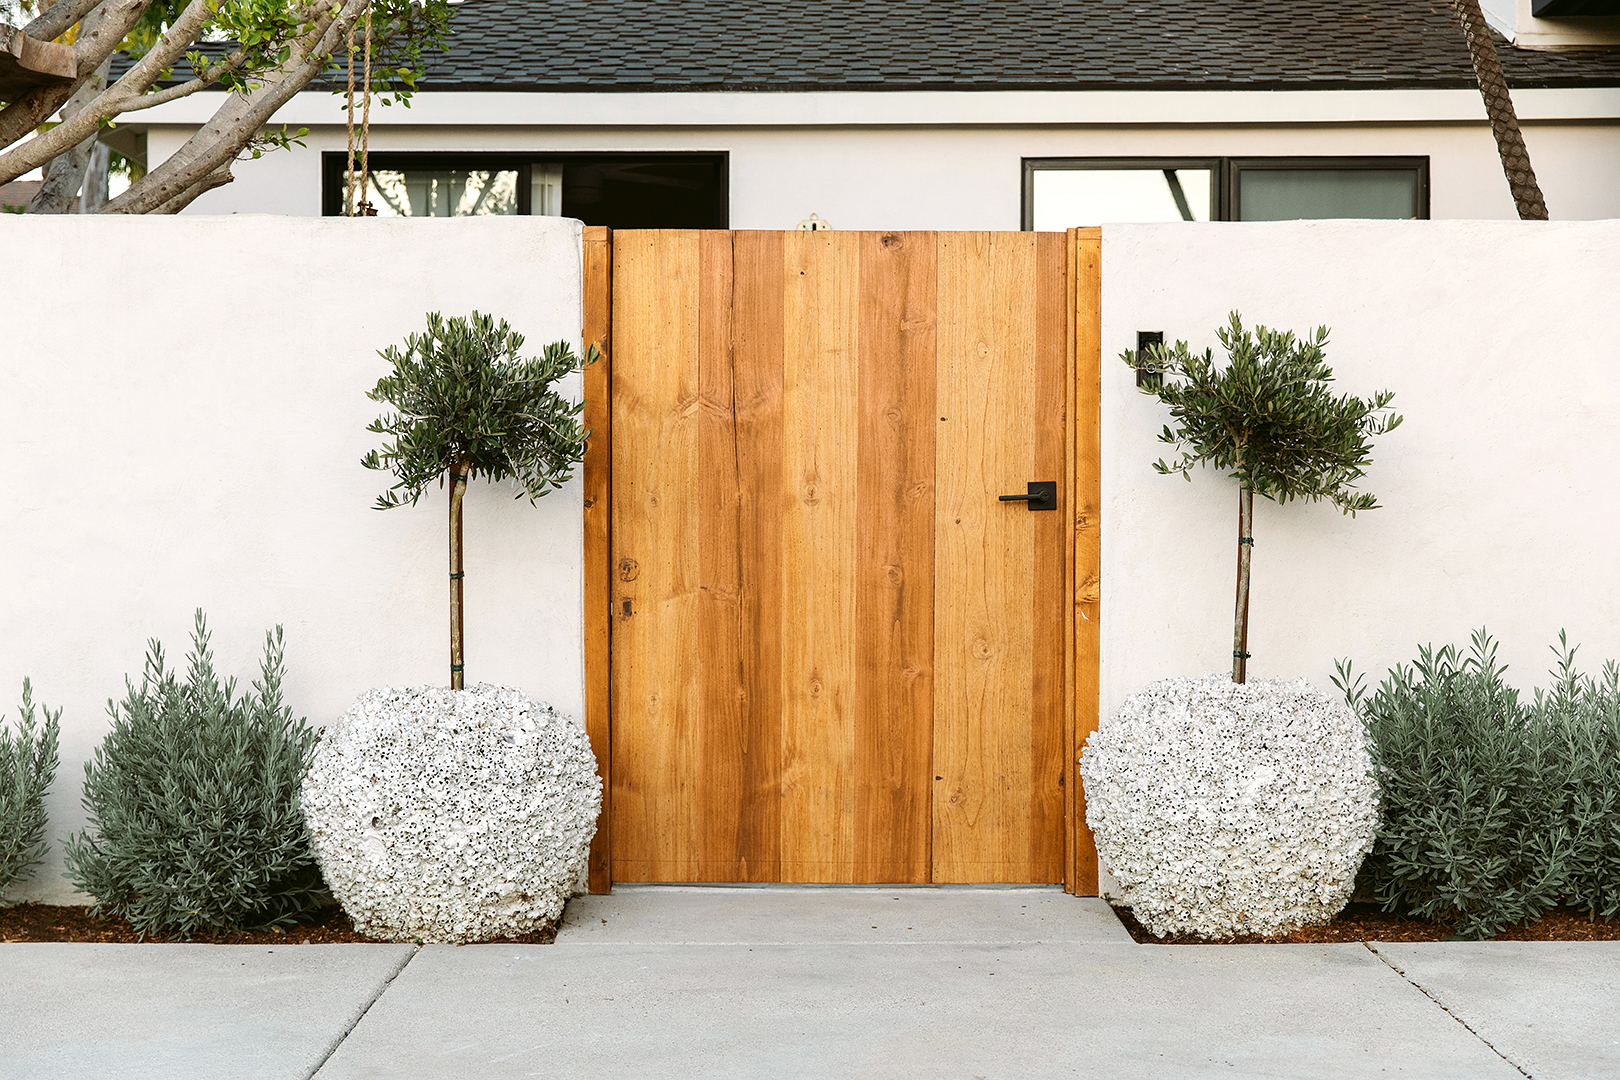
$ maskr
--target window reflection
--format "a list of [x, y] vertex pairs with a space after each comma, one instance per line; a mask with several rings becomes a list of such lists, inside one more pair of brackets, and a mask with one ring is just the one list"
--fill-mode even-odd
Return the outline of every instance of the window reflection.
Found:
[[1412, 219], [1420, 216], [1418, 175], [1415, 170], [1335, 169], [1269, 169], [1249, 167], [1238, 171], [1238, 217], [1246, 221], [1340, 218], [1379, 219]]
[[438, 169], [373, 169], [370, 174], [369, 198], [379, 216], [422, 217], [456, 217], [517, 214], [517, 170]]
[[1208, 221], [1210, 217], [1212, 172], [1207, 169], [1130, 169], [1041, 169], [1033, 172], [1034, 229], [1041, 231], [1059, 231], [1067, 228], [1122, 222]]

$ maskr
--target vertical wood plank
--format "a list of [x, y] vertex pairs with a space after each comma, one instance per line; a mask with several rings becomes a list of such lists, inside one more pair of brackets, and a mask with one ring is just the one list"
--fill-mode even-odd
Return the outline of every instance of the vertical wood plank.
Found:
[[742, 663], [743, 615], [739, 553], [743, 509], [732, 348], [734, 287], [731, 232], [706, 231], [699, 234], [697, 470], [689, 493], [698, 503], [699, 584], [695, 607], [700, 693], [699, 713], [685, 737], [698, 782], [687, 795], [696, 804], [697, 843], [682, 879], [701, 881], [733, 881], [742, 879], [740, 808], [744, 800], [744, 675]]
[[934, 551], [935, 361], [936, 237], [930, 233], [863, 233], [860, 240], [859, 309], [859, 441], [857, 449], [857, 519], [855, 647], [854, 882], [926, 882], [930, 880]]
[[[1067, 893], [1075, 893], [1078, 838], [1075, 826], [1080, 784], [1076, 735], [1075, 613], [1072, 604], [1067, 604], [1063, 621], [1064, 643], [1064, 764], [1065, 786], [1064, 888]], [[1075, 423], [1076, 410], [1075, 357], [1075, 332], [1076, 231], [1070, 228], [1064, 235], [1066, 265], [1065, 288], [1065, 483], [1065, 522], [1073, 521], [1077, 487]], [[1075, 544], [1067, 538], [1064, 547], [1064, 566], [1063, 597], [1072, 597], [1075, 584]]]
[[826, 231], [791, 233], [785, 237], [783, 478], [787, 489], [782, 518], [782, 744], [781, 873], [786, 881], [833, 882], [850, 880], [854, 862], [853, 770], [855, 718], [854, 598], [857, 491], [854, 448], [858, 437], [858, 234]]
[[584, 301], [582, 339], [587, 350], [594, 345], [602, 354], [598, 362], [584, 370], [584, 407], [582, 421], [589, 433], [583, 465], [583, 507], [585, 707], [586, 730], [603, 784], [603, 805], [588, 859], [588, 883], [592, 894], [611, 891], [611, 615], [612, 593], [611, 554], [611, 374], [612, 258], [611, 231], [606, 227], [586, 226], [583, 241]]
[[[1101, 263], [1101, 230], [1097, 228], [1074, 229], [1075, 271], [1073, 280], [1075, 416], [1074, 589], [1073, 593], [1075, 750], [1068, 767], [1074, 776], [1079, 751], [1099, 722], [1101, 546], [1100, 516], [1101, 502], [1100, 480], [1102, 460], [1100, 422], [1101, 343], [1100, 281]], [[1083, 794], [1077, 787], [1073, 823], [1076, 845], [1073, 891], [1080, 896], [1098, 894], [1098, 863], [1094, 840], [1086, 824]]]
[[1030, 775], [1028, 853], [1031, 880], [1055, 882], [1064, 880], [1066, 745], [1065, 627], [1071, 613], [1063, 589], [1068, 550], [1067, 439], [1068, 424], [1067, 245], [1064, 233], [1033, 233], [1036, 248], [1034, 272], [1035, 318], [1029, 328], [1034, 365], [1031, 441], [1031, 477], [1058, 482], [1059, 509], [1032, 514], [1034, 576], [1029, 588], [1032, 635], [1030, 646], [1032, 662], [1028, 746]]
[[933, 873], [935, 882], [1026, 880], [1027, 823], [1019, 805], [1029, 784], [1027, 746], [1009, 745], [997, 716], [1027, 714], [1031, 684], [1029, 584], [1034, 576], [1028, 514], [1022, 505], [998, 503], [997, 494], [1023, 492], [1031, 463], [1028, 448], [1034, 371], [1026, 334], [1035, 317], [1033, 242], [1019, 244], [993, 234], [959, 233], [939, 236], [938, 433], [936, 444], [936, 711], [934, 741]]
[[621, 231], [614, 236], [613, 291], [618, 305], [612, 328], [614, 367], [612, 375], [614, 603], [612, 790], [613, 879], [621, 881], [685, 880], [690, 873], [699, 841], [693, 789], [698, 780], [690, 738], [700, 715], [701, 685], [695, 632], [700, 579], [698, 501], [690, 488], [698, 471], [699, 349], [699, 235], [694, 231]]
[[743, 630], [741, 640], [742, 694], [741, 797], [735, 808], [740, 865], [737, 880], [760, 882], [781, 881], [782, 658], [783, 588], [782, 525], [786, 495], [783, 467], [784, 313], [785, 292], [783, 235], [778, 232], [737, 232], [732, 234], [734, 297], [731, 316], [740, 519], [737, 556]]

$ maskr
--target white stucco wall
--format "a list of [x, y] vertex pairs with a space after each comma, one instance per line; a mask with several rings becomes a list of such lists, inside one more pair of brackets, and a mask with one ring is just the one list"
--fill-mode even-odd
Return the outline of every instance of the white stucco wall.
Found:
[[1301, 331], [1326, 323], [1333, 333], [1327, 351], [1340, 394], [1392, 389], [1404, 424], [1378, 440], [1364, 485], [1383, 506], [1350, 520], [1327, 505], [1255, 501], [1250, 674], [1256, 678], [1305, 676], [1328, 690], [1335, 657], [1350, 657], [1374, 685], [1392, 665], [1414, 659], [1419, 642], [1467, 644], [1470, 631], [1484, 625], [1500, 642], [1510, 681], [1522, 688], [1545, 683], [1559, 629], [1567, 629], [1588, 672], [1620, 654], [1620, 476], [1612, 457], [1620, 438], [1620, 307], [1614, 270], [1620, 223], [1321, 222], [1110, 227], [1103, 233], [1103, 486], [1102, 695], [1105, 714], [1135, 688], [1160, 677], [1230, 669], [1236, 554], [1237, 487], [1222, 475], [1202, 468], [1190, 483], [1153, 473], [1150, 464], [1170, 450], [1156, 439], [1169, 410], [1135, 389], [1133, 373], [1116, 357], [1134, 346], [1136, 330], [1159, 330], [1225, 357], [1213, 331], [1236, 308], [1248, 322]]
[[[389, 480], [358, 465], [380, 438], [364, 429], [384, 409], [364, 394], [389, 367], [376, 351], [424, 328], [425, 311], [496, 313], [526, 335], [531, 350], [562, 338], [578, 347], [581, 324], [580, 226], [565, 219], [358, 222], [258, 217], [91, 218], [0, 216], [0, 253], [33, 281], [73, 282], [71, 302], [52, 308], [36, 289], [0, 289], [0, 444], [11, 467], [0, 473], [0, 543], [12, 576], [0, 612], [0, 711], [14, 721], [22, 677], [31, 676], [37, 700], [63, 708], [60, 772], [50, 796], [49, 862], [14, 896], [64, 901], [60, 836], [80, 828], [83, 763], [106, 733], [108, 697], [122, 697], [125, 674], [139, 679], [148, 638], [157, 637], [182, 670], [195, 607], [208, 612], [218, 668], [245, 685], [255, 677], [266, 628], [285, 625], [288, 704], [317, 725], [336, 717], [367, 687], [447, 682], [446, 496], [433, 488], [417, 507], [378, 512], [369, 507]], [[467, 679], [517, 686], [579, 717], [582, 711], [581, 485], [577, 479], [532, 506], [509, 489], [475, 480], [466, 499]]]
[[[1002, 93], [554, 95], [423, 93], [410, 111], [376, 111], [369, 144], [375, 151], [722, 151], [729, 154], [731, 227], [747, 229], [790, 229], [813, 211], [840, 229], [1019, 229], [1023, 157], [1428, 156], [1431, 163], [1432, 218], [1513, 219], [1515, 213], [1479, 95], [1471, 91], [1354, 91], [1303, 93]], [[1620, 218], [1620, 90], [1527, 90], [1516, 95], [1527, 145], [1555, 220]], [[324, 95], [299, 95], [276, 119], [311, 128], [305, 146], [236, 165], [236, 182], [200, 197], [188, 213], [260, 212], [317, 215], [321, 212], [320, 152], [346, 149], [340, 100]], [[212, 107], [207, 95], [194, 95], [133, 121], [149, 125], [148, 160], [159, 163], [179, 148]]]

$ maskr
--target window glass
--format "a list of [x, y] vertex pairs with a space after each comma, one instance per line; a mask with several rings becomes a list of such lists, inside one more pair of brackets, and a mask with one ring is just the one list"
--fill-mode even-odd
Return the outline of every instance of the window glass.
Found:
[[1209, 221], [1211, 201], [1211, 172], [1206, 169], [1134, 169], [1036, 169], [1033, 173], [1033, 228], [1039, 231], [1059, 231], [1068, 228], [1118, 222]]
[[517, 172], [512, 170], [444, 169], [373, 169], [370, 174], [370, 200], [379, 216], [424, 217], [454, 217], [517, 214]]
[[1419, 217], [1419, 181], [1415, 170], [1339, 169], [1280, 169], [1242, 168], [1237, 175], [1238, 206], [1236, 216], [1245, 221], [1267, 221], [1332, 218], [1407, 219]]

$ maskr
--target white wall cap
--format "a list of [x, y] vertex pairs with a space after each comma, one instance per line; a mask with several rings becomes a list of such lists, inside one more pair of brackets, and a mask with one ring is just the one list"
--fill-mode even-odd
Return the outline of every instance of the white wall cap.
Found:
[[[1231, 91], [1023, 91], [603, 93], [421, 92], [409, 107], [372, 109], [372, 126], [706, 127], [1203, 125], [1484, 121], [1484, 108], [1476, 89], [1444, 90]], [[1515, 90], [1516, 113], [1524, 120], [1608, 119], [1620, 117], [1620, 87]], [[206, 91], [120, 118], [123, 125], [199, 125], [211, 118], [221, 99]], [[305, 91], [298, 94], [274, 116], [274, 123], [307, 126], [343, 124], [343, 99], [331, 93]]]

